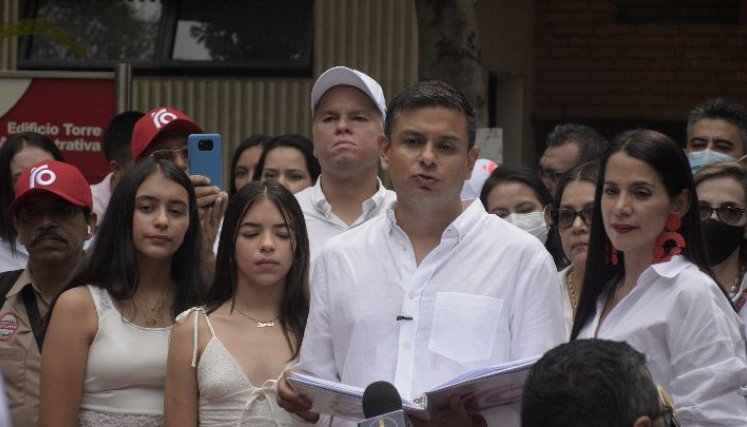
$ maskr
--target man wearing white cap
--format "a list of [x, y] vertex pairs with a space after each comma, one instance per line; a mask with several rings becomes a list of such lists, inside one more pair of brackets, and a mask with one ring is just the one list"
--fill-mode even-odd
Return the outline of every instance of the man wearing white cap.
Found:
[[384, 187], [378, 177], [378, 144], [384, 137], [383, 124], [386, 108], [382, 88], [374, 79], [359, 71], [339, 65], [326, 71], [317, 79], [312, 89], [311, 104], [313, 119], [312, 131], [315, 154], [323, 172], [315, 185], [296, 194], [307, 222], [312, 263], [323, 244], [332, 237], [361, 224], [382, 213], [387, 205], [396, 199], [395, 194]]

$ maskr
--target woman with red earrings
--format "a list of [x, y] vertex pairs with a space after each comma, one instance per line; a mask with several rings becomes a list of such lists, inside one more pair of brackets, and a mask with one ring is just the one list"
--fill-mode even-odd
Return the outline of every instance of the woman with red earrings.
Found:
[[649, 130], [627, 131], [618, 136], [602, 160], [591, 228], [585, 281], [570, 339], [597, 337], [627, 342], [647, 357], [647, 364], [655, 381], [671, 394], [682, 426], [744, 426], [747, 419], [747, 408], [739, 387], [747, 385], [747, 360], [744, 331], [727, 297], [711, 277], [704, 246], [694, 182], [684, 151], [665, 135]]

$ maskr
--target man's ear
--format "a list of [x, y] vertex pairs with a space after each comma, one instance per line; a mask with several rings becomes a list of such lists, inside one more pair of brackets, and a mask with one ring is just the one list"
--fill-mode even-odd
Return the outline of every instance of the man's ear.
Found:
[[93, 212], [91, 212], [89, 216], [89, 220], [87, 224], [87, 238], [86, 240], [90, 239], [96, 233], [97, 229], [97, 214]]
[[650, 417], [646, 416], [641, 416], [634, 421], [633, 427], [652, 427], [653, 423]]
[[470, 179], [477, 159], [479, 158], [480, 151], [480, 147], [476, 146], [476, 145], [469, 149], [467, 154], [468, 160], [468, 166], [464, 180]]
[[378, 142], [381, 166], [383, 170], [388, 170], [390, 149], [391, 149], [391, 144], [389, 140], [385, 135], [381, 134], [378, 138]]

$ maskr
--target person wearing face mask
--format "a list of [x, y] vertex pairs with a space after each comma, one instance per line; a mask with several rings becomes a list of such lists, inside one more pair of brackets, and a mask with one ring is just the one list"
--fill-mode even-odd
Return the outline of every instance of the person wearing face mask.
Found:
[[702, 167], [695, 176], [696, 189], [699, 201], [699, 210], [712, 270], [719, 285], [730, 298], [743, 321], [747, 322], [747, 310], [744, 306], [747, 301], [747, 282], [745, 278], [747, 270], [747, 242], [744, 237], [747, 226], [747, 215], [745, 211], [747, 204], [747, 167], [738, 162], [721, 162]]
[[495, 214], [539, 239], [545, 246], [552, 256], [558, 269], [565, 267], [568, 263], [563, 253], [557, 233], [550, 233], [550, 225], [545, 221], [544, 208], [552, 202], [551, 195], [538, 176], [529, 169], [501, 166], [493, 171], [483, 185], [480, 195], [480, 199], [487, 212]]
[[697, 105], [689, 113], [687, 125], [687, 142], [686, 151], [692, 173], [695, 174], [701, 167], [718, 162], [742, 160], [745, 156], [747, 140], [747, 110], [742, 106], [724, 98], [714, 98]]

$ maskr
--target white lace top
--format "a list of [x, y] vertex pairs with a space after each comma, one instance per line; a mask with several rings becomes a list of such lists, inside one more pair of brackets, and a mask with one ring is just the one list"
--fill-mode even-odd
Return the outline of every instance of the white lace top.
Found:
[[89, 351], [81, 405], [80, 426], [135, 427], [163, 426], [163, 410], [165, 374], [170, 328], [145, 328], [131, 323], [122, 317], [114, 305], [110, 294], [104, 289], [89, 284], [88, 288], [93, 298], [98, 317], [98, 329]]
[[[294, 425], [291, 416], [276, 404], [278, 379], [270, 379], [257, 387], [252, 384], [238, 363], [216, 335], [212, 325], [203, 308], [193, 308], [179, 315], [177, 321], [186, 318], [190, 312], [194, 312], [194, 345], [192, 367], [196, 367], [199, 393], [199, 426], [221, 426], [284, 427]], [[199, 313], [203, 314], [212, 336], [201, 355], [199, 364], [196, 364], [198, 347]]]

